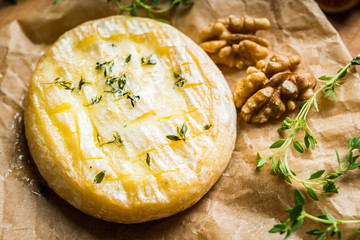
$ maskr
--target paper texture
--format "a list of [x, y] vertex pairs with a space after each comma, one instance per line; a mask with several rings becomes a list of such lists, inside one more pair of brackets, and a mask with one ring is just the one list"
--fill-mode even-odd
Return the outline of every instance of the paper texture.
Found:
[[[293, 206], [293, 190], [300, 185], [289, 185], [281, 177], [273, 174], [270, 163], [260, 170], [255, 169], [258, 150], [265, 154], [270, 153], [269, 145], [280, 137], [276, 129], [282, 124], [280, 120], [261, 125], [245, 124], [239, 117], [237, 142], [232, 158], [225, 172], [212, 189], [193, 207], [179, 214], [165, 219], [141, 224], [125, 225], [105, 222], [91, 217], [75, 209], [50, 190], [47, 199], [41, 195], [38, 186], [39, 182], [43, 182], [36, 171], [27, 149], [23, 126], [23, 102], [34, 69], [39, 58], [52, 42], [66, 31], [85, 21], [119, 13], [114, 3], [107, 5], [105, 0], [82, 1], [78, 0], [64, 0], [63, 2], [33, 16], [11, 24], [0, 30], [0, 72], [3, 76], [0, 82], [0, 239], [183, 239], [284, 239], [278, 234], [269, 234], [268, 230], [275, 224], [284, 221], [287, 217], [286, 209]], [[299, 54], [303, 59], [298, 71], [312, 71], [316, 77], [326, 74], [334, 74], [340, 67], [345, 65], [351, 58], [340, 38], [314, 1], [260, 0], [227, 1], [219, 0], [196, 0], [195, 5], [189, 10], [180, 9], [171, 13], [173, 25], [197, 42], [200, 31], [219, 17], [226, 17], [231, 14], [239, 16], [268, 17], [271, 23], [271, 29], [257, 33], [271, 41], [270, 55], [277, 52], [286, 52]], [[360, 82], [357, 74], [348, 74], [344, 87], [337, 89], [338, 102], [318, 97], [320, 112], [312, 110], [309, 115], [309, 122], [319, 143], [315, 151], [307, 151], [302, 155], [296, 153], [290, 156], [290, 165], [302, 179], [308, 176], [316, 170], [323, 168], [329, 171], [337, 171], [335, 147], [343, 158], [348, 150], [347, 141], [354, 136], [360, 136]], [[322, 207], [326, 207], [336, 218], [351, 219], [360, 219], [360, 185], [359, 168], [345, 174], [337, 181], [341, 187], [338, 194], [322, 195], [319, 203], [308, 199], [305, 210], [315, 215], [320, 214]], [[238, 71], [221, 68], [232, 90], [236, 81], [245, 75], [245, 71]], [[323, 228], [313, 222], [306, 220], [304, 225], [290, 239], [313, 239], [304, 232], [315, 227]], [[341, 226], [345, 231], [345, 239], [360, 239], [359, 235], [351, 233], [349, 226]]]

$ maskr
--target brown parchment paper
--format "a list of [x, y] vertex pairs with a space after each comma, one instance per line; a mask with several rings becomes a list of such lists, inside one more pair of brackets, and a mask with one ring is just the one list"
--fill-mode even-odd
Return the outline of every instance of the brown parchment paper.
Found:
[[[279, 176], [273, 175], [270, 163], [260, 170], [255, 170], [256, 152], [260, 151], [264, 154], [270, 153], [268, 146], [280, 137], [276, 129], [281, 125], [281, 119], [262, 125], [247, 124], [239, 119], [237, 142], [229, 165], [215, 186], [193, 207], [172, 217], [142, 224], [124, 225], [106, 222], [91, 217], [76, 210], [50, 190], [41, 192], [38, 187], [39, 183], [45, 184], [39, 176], [28, 152], [23, 127], [23, 102], [32, 73], [39, 58], [52, 42], [64, 32], [85, 21], [119, 13], [114, 3], [107, 5], [105, 0], [64, 0], [63, 2], [23, 20], [14, 22], [0, 30], [0, 72], [3, 76], [0, 82], [0, 239], [283, 239], [279, 234], [269, 234], [268, 230], [275, 224], [286, 219], [287, 215], [284, 210], [293, 206], [293, 190], [300, 185], [289, 185]], [[313, 1], [261, 0], [196, 0], [194, 6], [189, 10], [182, 8], [170, 13], [173, 25], [198, 42], [199, 32], [216, 19], [230, 14], [269, 18], [272, 27], [268, 30], [257, 33], [271, 41], [270, 54], [277, 52], [287, 52], [299, 54], [303, 60], [298, 71], [311, 71], [318, 77], [325, 74], [334, 74], [338, 68], [346, 64], [351, 58], [339, 36]], [[337, 165], [334, 148], [344, 157], [348, 149], [347, 141], [352, 137], [360, 135], [360, 82], [356, 73], [348, 75], [343, 87], [337, 89], [339, 101], [325, 100], [319, 96], [318, 100], [320, 112], [311, 111], [309, 121], [319, 143], [315, 151], [307, 151], [302, 155], [295, 153], [290, 155], [290, 166], [303, 178], [308, 177], [313, 171], [323, 168], [329, 171], [336, 171]], [[319, 214], [324, 206], [336, 217], [346, 219], [360, 219], [360, 169], [356, 169], [341, 176], [339, 194], [322, 195], [319, 203], [309, 199], [305, 209], [312, 214]], [[313, 239], [304, 232], [320, 225], [306, 220], [302, 228], [294, 234], [291, 239]], [[232, 90], [235, 83], [245, 72], [221, 68]], [[351, 234], [350, 227], [345, 227], [345, 239], [360, 239], [359, 235]]]

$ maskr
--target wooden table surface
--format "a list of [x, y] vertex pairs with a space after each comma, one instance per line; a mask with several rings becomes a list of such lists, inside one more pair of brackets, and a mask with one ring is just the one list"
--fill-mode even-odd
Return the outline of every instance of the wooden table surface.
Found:
[[[327, 14], [327, 16], [330, 21], [337, 30], [348, 49], [352, 57], [354, 57], [360, 53], [360, 3], [354, 8], [347, 12], [339, 14]], [[43, 10], [45, 8], [53, 4], [54, 0], [18, 0], [18, 4], [14, 5], [8, 3], [3, 0], [0, 0], [0, 27], [4, 26], [12, 21], [26, 16], [34, 12]], [[360, 72], [360, 68], [358, 68], [359, 73]]]

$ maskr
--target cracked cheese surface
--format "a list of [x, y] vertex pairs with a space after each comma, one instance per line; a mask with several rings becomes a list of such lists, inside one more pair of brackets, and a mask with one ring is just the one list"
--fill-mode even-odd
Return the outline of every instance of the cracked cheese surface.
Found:
[[[32, 156], [41, 174], [55, 192], [79, 210], [104, 220], [125, 223], [143, 222], [169, 216], [192, 206], [207, 192], [220, 176], [229, 161], [235, 143], [236, 129], [236, 114], [230, 90], [223, 76], [206, 54], [195, 43], [173, 27], [148, 19], [119, 16], [115, 16], [85, 23], [67, 32], [56, 41], [41, 58], [33, 75], [25, 108], [25, 118], [26, 134]], [[113, 88], [105, 82], [108, 78], [119, 77], [123, 74], [127, 75], [124, 92], [129, 91], [140, 98], [132, 105], [130, 99], [120, 93], [108, 92]], [[169, 135], [177, 135], [177, 127], [181, 127], [183, 123], [187, 123], [186, 141], [173, 141], [165, 137]], [[176, 87], [174, 73], [180, 74], [186, 81], [183, 87]], [[107, 74], [104, 74], [104, 68], [96, 69], [96, 63], [112, 62], [113, 66], [108, 65]], [[147, 65], [142, 64], [141, 58], [151, 56], [157, 64]], [[104, 170], [106, 175], [100, 183], [94, 184], [95, 175]], [[213, 125], [210, 129], [204, 131], [204, 125]], [[122, 142], [114, 142], [114, 136], [118, 136]], [[101, 100], [91, 105], [92, 101], [101, 96]], [[80, 88], [80, 79], [86, 82]], [[63, 85], [55, 81], [68, 82]], [[131, 54], [130, 62], [125, 60]], [[147, 153], [151, 162], [147, 163]]]

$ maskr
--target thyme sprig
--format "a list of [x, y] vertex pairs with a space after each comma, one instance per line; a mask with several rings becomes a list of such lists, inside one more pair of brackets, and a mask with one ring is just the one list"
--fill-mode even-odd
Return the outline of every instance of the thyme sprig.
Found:
[[131, 103], [132, 107], [135, 107], [135, 103], [139, 100], [140, 100], [140, 96], [136, 95], [132, 92], [130, 91], [128, 91], [124, 93], [124, 96], [127, 96], [127, 99], [129, 99]]
[[101, 147], [108, 144], [115, 144], [119, 146], [123, 144], [123, 140], [119, 133], [117, 132], [116, 131], [113, 135], [113, 140], [102, 143], [101, 144], [102, 138], [101, 136], [98, 132], [97, 135], [97, 141], [99, 146]]
[[102, 99], [102, 95], [99, 96], [101, 97], [97, 97], [97, 96], [93, 98], [91, 98], [91, 103], [85, 105], [85, 106], [89, 106], [99, 103]]
[[127, 78], [125, 73], [122, 73], [120, 77], [110, 77], [105, 80], [105, 84], [109, 85], [111, 88], [111, 90], [106, 90], [103, 92], [114, 93], [119, 93], [122, 97], [124, 94], [124, 89], [126, 84]]
[[[295, 189], [294, 196], [294, 207], [286, 210], [289, 214], [289, 218], [285, 222], [278, 224], [274, 225], [272, 229], [269, 230], [270, 233], [278, 233], [282, 234], [286, 233], [284, 240], [288, 238], [292, 235], [291, 234], [299, 229], [303, 223], [305, 218], [318, 222], [326, 226], [326, 229], [318, 229], [316, 228], [306, 232], [308, 234], [317, 236], [315, 240], [325, 240], [328, 231], [332, 237], [336, 234], [339, 240], [343, 239], [343, 231], [340, 230], [338, 226], [344, 224], [360, 224], [360, 220], [343, 220], [337, 219], [333, 216], [330, 213], [325, 207], [323, 210], [324, 214], [319, 216], [315, 216], [310, 214], [305, 211], [304, 206], [306, 202], [305, 198], [299, 190]], [[353, 232], [360, 233], [360, 229], [353, 229]]]
[[78, 91], [80, 92], [82, 88], [85, 84], [89, 84], [86, 82], [85, 83], [85, 79], [83, 77], [82, 75], [78, 85]]
[[132, 107], [135, 107], [135, 103], [140, 99], [140, 96], [136, 95], [131, 91], [125, 91], [125, 87], [127, 80], [126, 74], [124, 73], [119, 77], [110, 77], [105, 80], [105, 84], [109, 85], [111, 88], [111, 90], [106, 90], [103, 92], [112, 93], [117, 93], [121, 95], [119, 96], [125, 97], [130, 100]]
[[177, 125], [177, 135], [168, 135], [165, 137], [173, 141], [180, 141], [180, 140], [185, 142], [186, 144], [186, 132], [188, 131], [188, 127], [186, 122], [184, 122], [181, 127], [178, 127]]
[[174, 72], [173, 75], [175, 79], [174, 86], [177, 87], [183, 87], [186, 82], [186, 79], [182, 76], [184, 75], [180, 73], [180, 74], [176, 72]]
[[[180, 4], [187, 5], [192, 5], [194, 2], [190, 0], [169, 0], [171, 1], [165, 0], [133, 0], [131, 1], [131, 5], [127, 7], [125, 7], [120, 4], [122, 0], [115, 0], [116, 5], [117, 5], [120, 10], [120, 14], [124, 13], [125, 12], [129, 12], [131, 16], [138, 16], [138, 10], [143, 9], [147, 12], [147, 16], [150, 18], [155, 19], [162, 22], [169, 23], [167, 20], [155, 18], [153, 14], [166, 12], [180, 5]], [[162, 8], [163, 9], [158, 8], [159, 4], [165, 2], [170, 2], [169, 6]], [[107, 0], [107, 3], [111, 2], [111, 0]]]
[[114, 65], [114, 60], [110, 60], [112, 61], [103, 62], [105, 63], [96, 62], [96, 66], [95, 69], [98, 70], [103, 70], [104, 72], [104, 77], [107, 77], [109, 73], [113, 71]]
[[157, 62], [156, 56], [155, 54], [151, 54], [147, 57], [142, 57], [141, 60], [141, 65], [155, 65]]
[[[257, 162], [257, 168], [261, 168], [269, 160], [271, 160], [273, 169], [276, 174], [280, 171], [282, 175], [287, 182], [292, 183], [291, 179], [292, 179], [302, 184], [306, 189], [309, 196], [316, 200], [318, 200], [317, 192], [321, 193], [326, 192], [337, 192], [337, 188], [333, 182], [332, 179], [339, 177], [343, 171], [351, 170], [351, 167], [345, 168], [344, 167], [340, 168], [338, 173], [327, 174], [325, 177], [321, 178], [324, 171], [320, 170], [313, 173], [310, 178], [305, 180], [297, 178], [295, 172], [290, 169], [288, 162], [288, 152], [292, 144], [295, 150], [301, 153], [305, 153], [305, 149], [299, 141], [294, 139], [295, 135], [301, 130], [305, 131], [304, 143], [307, 148], [315, 149], [317, 141], [306, 120], [308, 113], [313, 105], [318, 112], [319, 110], [318, 105], [316, 100], [317, 96], [320, 92], [325, 91], [324, 98], [332, 95], [335, 101], [337, 100], [335, 89], [336, 86], [341, 86], [338, 81], [343, 81], [348, 69], [349, 68], [354, 65], [360, 65], [360, 53], [356, 58], [352, 59], [347, 65], [339, 70], [336, 75], [330, 76], [321, 76], [319, 79], [327, 82], [322, 86], [307, 100], [302, 102], [300, 111], [294, 120], [288, 117], [284, 120], [282, 126], [277, 130], [282, 131], [291, 129], [291, 132], [287, 138], [278, 140], [269, 147], [272, 149], [279, 149], [271, 155], [265, 157], [259, 152], [260, 159]], [[355, 160], [347, 157], [345, 162], [343, 164], [355, 162]], [[311, 186], [323, 185], [323, 190], [319, 190]], [[274, 160], [275, 156], [279, 159]]]
[[59, 85], [65, 89], [66, 90], [70, 90], [72, 92], [74, 89], [72, 82], [68, 81], [64, 81], [62, 77], [58, 77], [53, 81], [55, 82], [47, 83], [44, 84], [50, 84]]

